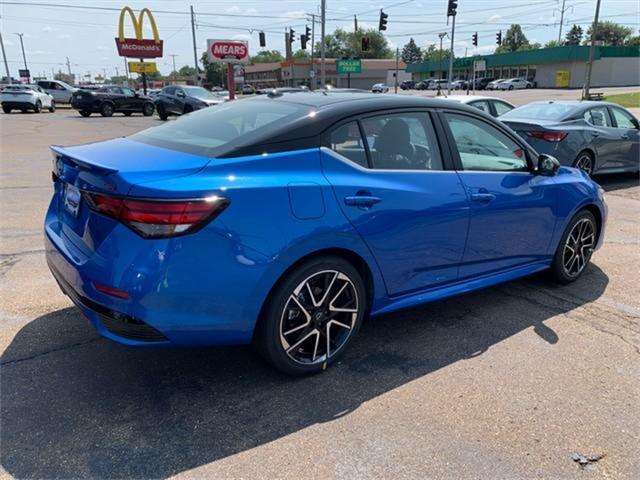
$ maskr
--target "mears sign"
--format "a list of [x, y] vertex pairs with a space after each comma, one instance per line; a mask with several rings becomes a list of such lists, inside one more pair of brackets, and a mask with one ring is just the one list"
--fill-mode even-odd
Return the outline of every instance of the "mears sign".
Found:
[[208, 48], [208, 58], [210, 62], [219, 63], [224, 63], [245, 64], [249, 62], [249, 53], [248, 42], [236, 40], [212, 40], [207, 40]]
[[[124, 7], [120, 13], [118, 38], [115, 39], [118, 50], [120, 56], [126, 57], [145, 58], [151, 58], [162, 57], [163, 51], [163, 42], [159, 37], [157, 26], [151, 12], [146, 8], [142, 9], [137, 20], [133, 10], [129, 7]], [[133, 25], [133, 28], [136, 38], [125, 38], [124, 33], [124, 22], [126, 13], [128, 13]], [[153, 40], [143, 38], [143, 22], [146, 14], [148, 18], [153, 32]]]

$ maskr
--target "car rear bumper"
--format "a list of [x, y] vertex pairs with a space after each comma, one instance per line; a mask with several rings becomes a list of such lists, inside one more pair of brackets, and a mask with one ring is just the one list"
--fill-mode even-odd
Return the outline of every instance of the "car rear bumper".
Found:
[[22, 101], [18, 101], [4, 100], [1, 102], [3, 107], [6, 107], [18, 109], [30, 109], [35, 108], [35, 104], [34, 102]]
[[[63, 291], [80, 309], [102, 336], [125, 345], [153, 347], [162, 346], [191, 346], [245, 344], [250, 342], [261, 305], [268, 292], [267, 286], [274, 279], [263, 279], [269, 264], [262, 259], [249, 263], [247, 256], [236, 253], [238, 248], [229, 238], [214, 232], [204, 230], [192, 235], [165, 240], [145, 240], [119, 223], [91, 253], [59, 218], [58, 206], [60, 202], [56, 193], [45, 219], [45, 255], [50, 270]], [[105, 285], [127, 293], [130, 298], [120, 298], [98, 290], [97, 285]]]

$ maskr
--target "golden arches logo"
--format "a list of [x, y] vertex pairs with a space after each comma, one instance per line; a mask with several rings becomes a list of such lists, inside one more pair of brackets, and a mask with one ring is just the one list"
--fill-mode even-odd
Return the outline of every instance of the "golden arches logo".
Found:
[[135, 35], [137, 40], [143, 40], [143, 24], [145, 16], [146, 15], [150, 22], [155, 43], [160, 43], [161, 41], [159, 36], [156, 22], [152, 13], [148, 8], [144, 8], [141, 10], [137, 19], [133, 10], [130, 7], [126, 6], [120, 11], [118, 38], [120, 42], [125, 42], [124, 27], [125, 14], [128, 13], [131, 19]]

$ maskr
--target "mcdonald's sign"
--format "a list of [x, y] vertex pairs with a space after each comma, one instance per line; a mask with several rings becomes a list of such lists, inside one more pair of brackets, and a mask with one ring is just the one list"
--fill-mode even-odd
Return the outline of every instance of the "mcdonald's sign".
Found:
[[[126, 6], [120, 11], [118, 37], [115, 39], [119, 55], [123, 57], [144, 58], [153, 58], [162, 57], [163, 51], [163, 42], [159, 37], [157, 26], [154, 17], [149, 9], [143, 8], [140, 12], [137, 19], [131, 7]], [[131, 20], [136, 38], [125, 38], [124, 31], [125, 14], [128, 14]], [[149, 20], [153, 34], [153, 39], [143, 39], [143, 23], [146, 16]]]

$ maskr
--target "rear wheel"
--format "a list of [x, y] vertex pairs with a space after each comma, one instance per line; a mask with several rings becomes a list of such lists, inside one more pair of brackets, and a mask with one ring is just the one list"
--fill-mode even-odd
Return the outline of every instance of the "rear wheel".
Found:
[[91, 112], [89, 111], [82, 110], [78, 112], [84, 117], [89, 117], [91, 114]]
[[274, 367], [287, 374], [298, 375], [317, 373], [338, 359], [346, 349], [359, 329], [366, 309], [366, 298], [363, 280], [357, 270], [348, 262], [339, 257], [329, 256], [312, 260], [297, 267], [274, 289], [266, 305], [256, 330], [255, 343], [264, 356]]
[[12, 110], [12, 108], [7, 106], [3, 106], [2, 109], [5, 114], [10, 114]]
[[49, 112], [54, 113], [56, 109], [55, 101], [52, 101], [50, 106], [49, 108]]
[[145, 116], [149, 116], [153, 115], [154, 109], [154, 105], [150, 103], [145, 103], [143, 107], [143, 115]]
[[576, 280], [581, 276], [590, 260], [596, 244], [597, 226], [595, 219], [592, 213], [584, 209], [576, 215], [569, 224], [562, 237], [555, 254], [551, 270], [555, 280], [562, 284], [567, 284]]
[[574, 167], [582, 170], [586, 172], [590, 177], [594, 171], [595, 161], [594, 157], [589, 151], [584, 151], [579, 153], [574, 162]]
[[103, 117], [110, 117], [112, 116], [114, 112], [114, 108], [112, 104], [107, 102], [103, 104], [100, 112]]
[[33, 109], [35, 113], [40, 113], [42, 110], [42, 104], [40, 100], [37, 100], [35, 104]]

